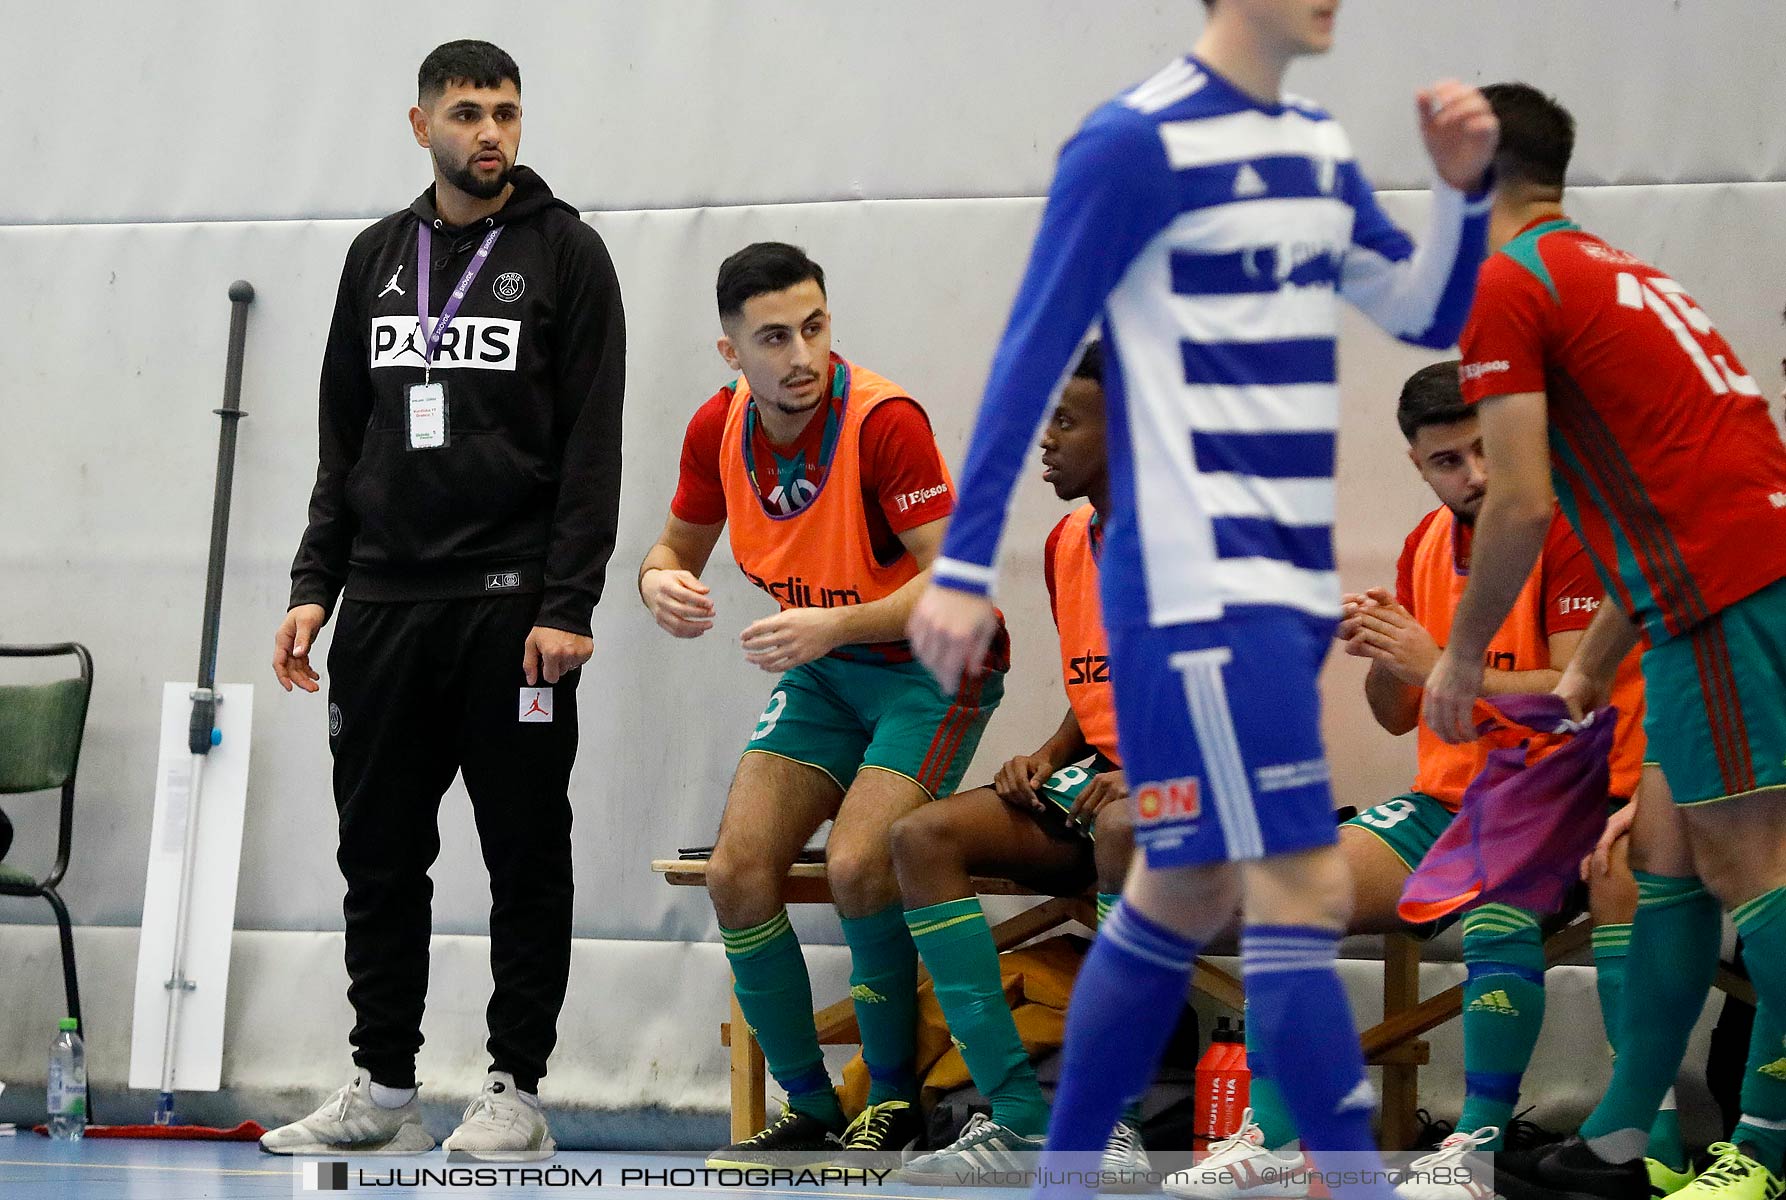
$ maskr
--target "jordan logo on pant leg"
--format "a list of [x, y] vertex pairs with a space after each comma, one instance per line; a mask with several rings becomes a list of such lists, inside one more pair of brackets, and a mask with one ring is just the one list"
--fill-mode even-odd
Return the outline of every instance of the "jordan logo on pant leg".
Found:
[[536, 688], [522, 687], [520, 691], [518, 720], [523, 723], [552, 723], [552, 687]]

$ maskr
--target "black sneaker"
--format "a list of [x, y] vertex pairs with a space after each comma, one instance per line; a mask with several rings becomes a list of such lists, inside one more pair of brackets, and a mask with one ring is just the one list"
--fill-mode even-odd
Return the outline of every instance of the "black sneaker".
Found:
[[1452, 1122], [1434, 1118], [1426, 1108], [1418, 1108], [1415, 1113], [1416, 1119], [1421, 1123], [1411, 1147], [1415, 1150], [1426, 1151], [1436, 1151], [1446, 1139], [1457, 1131]]
[[862, 1170], [877, 1169], [896, 1169], [902, 1166], [908, 1150], [919, 1148], [924, 1131], [924, 1123], [920, 1111], [907, 1101], [893, 1100], [866, 1107], [852, 1122], [843, 1135], [843, 1153], [836, 1158], [833, 1165], [846, 1169]]
[[1529, 1152], [1562, 1141], [1566, 1135], [1549, 1130], [1524, 1118], [1533, 1109], [1529, 1108], [1517, 1114], [1508, 1122], [1503, 1137], [1503, 1151], [1518, 1153]]
[[716, 1151], [708, 1156], [705, 1164], [711, 1168], [749, 1169], [767, 1166], [802, 1166], [827, 1161], [843, 1149], [843, 1142], [829, 1124], [818, 1118], [791, 1108], [784, 1108], [780, 1116], [762, 1131], [739, 1142]]
[[1495, 1190], [1507, 1200], [1647, 1200], [1649, 1189], [1648, 1173], [1642, 1157], [1623, 1163], [1611, 1163], [1598, 1156], [1578, 1134], [1525, 1153], [1503, 1153], [1496, 1157]]

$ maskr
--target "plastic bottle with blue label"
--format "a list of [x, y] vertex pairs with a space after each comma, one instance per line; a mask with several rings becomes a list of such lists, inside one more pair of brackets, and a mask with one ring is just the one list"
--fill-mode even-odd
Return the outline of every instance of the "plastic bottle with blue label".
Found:
[[75, 1018], [62, 1018], [58, 1034], [51, 1046], [48, 1068], [47, 1107], [48, 1129], [52, 1139], [68, 1141], [79, 1140], [84, 1136], [87, 1120], [87, 1084], [83, 1042]]

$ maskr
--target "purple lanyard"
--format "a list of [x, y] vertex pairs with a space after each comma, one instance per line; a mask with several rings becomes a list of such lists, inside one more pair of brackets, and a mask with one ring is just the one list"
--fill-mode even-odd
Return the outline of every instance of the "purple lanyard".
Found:
[[463, 300], [501, 233], [503, 226], [493, 227], [484, 239], [442, 310], [439, 318], [430, 331], [428, 312], [430, 297], [431, 233], [430, 224], [424, 220], [418, 224], [418, 327], [425, 332], [423, 356], [425, 379], [429, 377], [432, 362], [446, 329], [456, 315]]

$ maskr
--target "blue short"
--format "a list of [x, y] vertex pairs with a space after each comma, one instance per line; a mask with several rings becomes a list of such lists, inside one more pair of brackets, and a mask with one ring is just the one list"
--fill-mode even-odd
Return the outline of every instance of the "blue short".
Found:
[[1119, 742], [1128, 780], [1137, 841], [1152, 868], [1166, 868], [1256, 859], [1334, 844], [1336, 837], [1329, 772], [1321, 737], [1317, 677], [1332, 640], [1335, 623], [1287, 608], [1233, 608], [1219, 621], [1152, 628], [1146, 626], [1110, 629], [1111, 675], [1116, 692]]

